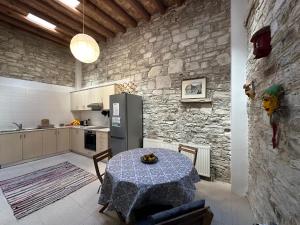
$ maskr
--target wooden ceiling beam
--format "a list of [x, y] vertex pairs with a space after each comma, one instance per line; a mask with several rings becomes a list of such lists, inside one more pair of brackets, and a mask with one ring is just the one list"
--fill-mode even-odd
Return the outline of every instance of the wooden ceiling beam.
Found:
[[41, 18], [46, 20], [51, 23], [57, 26], [56, 29], [58, 31], [70, 37], [73, 37], [76, 33], [76, 31], [69, 28], [60, 23], [59, 20], [52, 19], [52, 18], [41, 13], [33, 8], [31, 8], [19, 1], [15, 0], [1, 0], [0, 3], [1, 4], [9, 8], [10, 9], [20, 13], [21, 14], [25, 16], [27, 16], [28, 13], [31, 13]]
[[34, 27], [38, 29], [40, 29], [50, 34], [66, 41], [70, 41], [70, 39], [64, 35], [55, 30], [48, 29], [31, 22], [32, 21], [27, 20], [25, 16], [17, 12], [13, 11], [2, 5], [0, 5], [0, 11], [1, 13], [13, 18], [22, 22], [23, 22], [28, 25]]
[[[73, 9], [56, 0], [41, 0], [39, 1], [43, 3], [42, 4], [51, 6], [54, 9], [58, 12], [62, 13], [66, 15], [71, 18], [75, 21], [82, 25], [83, 14], [78, 10], [77, 9]], [[89, 28], [95, 32], [103, 35], [106, 37], [114, 37], [115, 35], [113, 32], [104, 27], [100, 24], [91, 19], [85, 14], [85, 27], [88, 28]]]
[[166, 8], [161, 1], [162, 0], [150, 0], [153, 4], [156, 9], [162, 14], [164, 14], [166, 12]]
[[[115, 33], [122, 32], [126, 32], [126, 28], [114, 20], [105, 13], [98, 8], [93, 4], [85, 0], [85, 15], [96, 21], [97, 23], [101, 24], [108, 29]], [[77, 8], [82, 14], [83, 12], [83, 5], [84, 4], [80, 4]], [[82, 0], [80, 0], [81, 3], [84, 1]]]
[[[25, 4], [31, 8], [33, 8], [40, 12], [42, 14], [53, 19], [60, 21], [60, 23], [69, 28], [76, 31], [76, 33], [82, 33], [82, 24], [78, 23], [78, 22], [73, 20], [67, 16], [66, 16], [62, 13], [57, 11], [46, 4], [43, 3], [39, 0], [29, 0], [31, 1], [25, 0], [18, 0], [21, 2]], [[94, 37], [96, 40], [101, 41], [106, 41], [106, 37], [101, 34], [97, 33], [93, 31], [86, 27], [85, 32], [86, 33]], [[51, 1], [48, 2], [52, 2], [52, 0]]]
[[129, 12], [129, 14], [135, 18], [139, 18], [137, 17], [144, 19], [145, 21], [149, 21], [151, 17], [150, 15], [142, 5], [136, 0], [113, 0], [120, 6], [125, 10]]
[[149, 14], [154, 15], [152, 14], [159, 13], [164, 14], [166, 12], [166, 8], [162, 1], [163, 0], [139, 0], [139, 1], [149, 13]]
[[23, 30], [32, 34], [56, 43], [65, 46], [69, 46], [69, 43], [45, 33], [34, 28], [21, 22], [10, 17], [5, 16], [4, 14], [0, 14], [0, 21], [4, 21], [4, 22], [13, 26], [21, 30]]
[[67, 43], [70, 42], [70, 38], [69, 38], [55, 30], [51, 30], [46, 28], [44, 28], [31, 22], [24, 17], [24, 15], [22, 15], [17, 12], [11, 10], [2, 5], [0, 5], [0, 12], [4, 15], [18, 21], [22, 24], [26, 24], [26, 26], [29, 26], [38, 31], [41, 31], [48, 34], [50, 36], [52, 36], [63, 41]]
[[104, 12], [105, 12], [110, 15], [110, 17], [114, 18], [119, 23], [126, 27], [136, 27], [137, 25], [137, 21], [129, 15], [128, 15], [126, 11], [125, 11], [118, 5], [112, 0], [88, 0], [92, 3], [98, 8]]

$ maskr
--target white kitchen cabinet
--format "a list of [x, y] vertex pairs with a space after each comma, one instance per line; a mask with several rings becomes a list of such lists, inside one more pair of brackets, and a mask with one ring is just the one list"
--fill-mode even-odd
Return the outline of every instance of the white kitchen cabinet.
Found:
[[103, 106], [103, 110], [109, 110], [110, 108], [110, 95], [112, 95], [117, 94], [117, 90], [116, 85], [111, 85], [102, 87], [101, 86], [102, 90], [102, 98]]
[[102, 102], [102, 98], [103, 94], [102, 92], [103, 92], [101, 87], [97, 87], [99, 88], [93, 88], [89, 90], [89, 102], [92, 103], [98, 103]]
[[97, 153], [107, 150], [110, 146], [110, 133], [108, 132], [96, 132], [96, 151]]
[[33, 131], [29, 132], [24, 132], [23, 135], [23, 160], [29, 159], [41, 156], [43, 153], [43, 131]]
[[70, 132], [72, 133], [70, 134], [71, 140], [71, 150], [78, 152], [84, 153], [85, 152], [84, 145], [84, 130], [82, 129], [73, 128]]
[[70, 129], [66, 128], [60, 128], [62, 129], [57, 129], [57, 152], [64, 152], [70, 150]]
[[16, 133], [12, 134], [1, 134], [0, 137], [0, 165], [3, 164], [12, 163], [23, 160], [22, 159], [22, 144], [23, 134], [21, 133]]
[[71, 110], [75, 111], [80, 110], [88, 110], [90, 109], [86, 106], [89, 104], [89, 90], [83, 90], [85, 91], [80, 91], [71, 93]]
[[114, 83], [113, 85], [110, 85], [101, 87], [93, 88], [85, 90], [73, 92], [71, 94], [71, 110], [73, 111], [86, 110], [92, 110], [86, 106], [92, 103], [98, 103], [103, 102], [103, 110], [109, 110], [109, 96], [117, 93], [117, 87]]
[[43, 155], [53, 154], [57, 152], [57, 129], [50, 129], [48, 130], [44, 130], [43, 133]]

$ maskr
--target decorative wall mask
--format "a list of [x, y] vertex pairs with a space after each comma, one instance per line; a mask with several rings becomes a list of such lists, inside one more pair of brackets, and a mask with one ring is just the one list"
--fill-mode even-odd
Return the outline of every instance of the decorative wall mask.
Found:
[[245, 93], [250, 99], [254, 100], [256, 94], [255, 91], [254, 83], [252, 80], [252, 82], [248, 84], [244, 84], [243, 88], [245, 89]]
[[253, 54], [255, 55], [255, 59], [257, 59], [268, 56], [272, 49], [271, 42], [271, 31], [270, 26], [266, 26], [256, 32], [252, 37], [250, 41], [253, 43]]
[[127, 93], [132, 94], [136, 92], [137, 85], [132, 82], [127, 82], [129, 83], [125, 83], [119, 84], [117, 85], [118, 91], [121, 93]]
[[282, 86], [280, 85], [272, 85], [272, 86], [268, 88], [264, 91], [262, 99], [263, 99], [263, 106], [267, 113], [270, 118], [270, 123], [272, 127], [273, 131], [273, 135], [272, 140], [273, 148], [276, 148], [278, 145], [278, 129], [279, 119], [280, 119], [278, 110], [280, 107], [280, 99], [284, 92]]

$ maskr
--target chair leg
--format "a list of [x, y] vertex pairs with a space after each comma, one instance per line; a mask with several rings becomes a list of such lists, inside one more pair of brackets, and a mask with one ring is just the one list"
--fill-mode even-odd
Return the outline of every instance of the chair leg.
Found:
[[101, 187], [101, 184], [98, 189], [97, 193], [98, 195]]
[[103, 206], [99, 211], [99, 213], [103, 213], [108, 206], [108, 203], [104, 204]]

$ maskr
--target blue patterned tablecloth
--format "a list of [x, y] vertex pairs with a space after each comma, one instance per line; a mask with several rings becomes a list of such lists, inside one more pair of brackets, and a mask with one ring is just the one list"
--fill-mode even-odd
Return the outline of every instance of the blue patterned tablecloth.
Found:
[[[135, 149], [120, 153], [112, 158], [108, 163], [106, 168], [106, 172], [99, 199], [99, 204], [109, 203], [108, 209], [118, 211], [128, 220], [133, 209], [143, 206], [144, 204], [155, 203], [171, 205], [175, 207], [193, 200], [195, 192], [195, 183], [200, 181], [199, 175], [193, 165], [191, 160], [187, 157], [175, 151], [166, 149], [150, 148], [145, 148], [141, 149]], [[159, 159], [157, 163], [153, 164], [143, 164], [140, 159], [144, 154], [154, 153]]]

